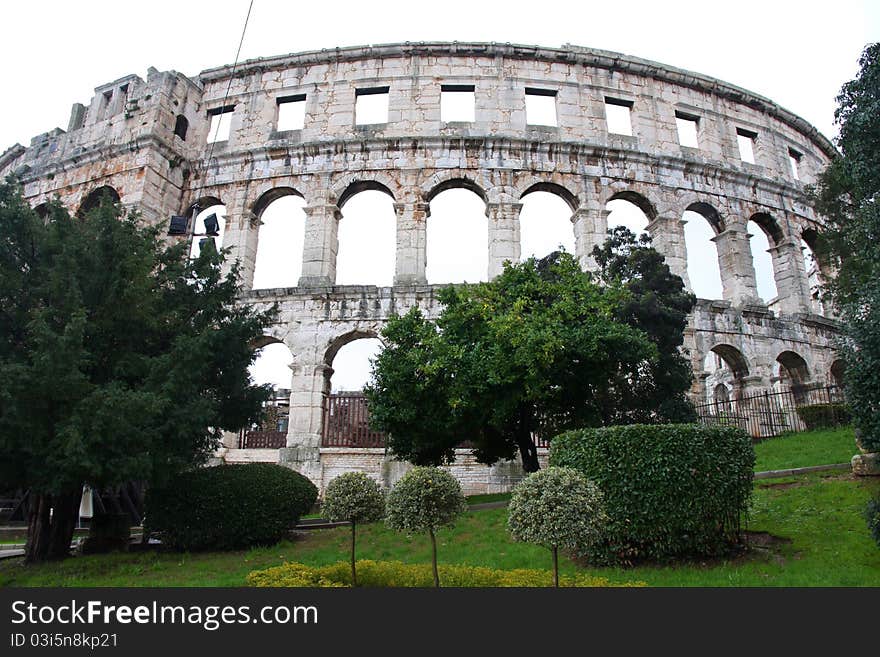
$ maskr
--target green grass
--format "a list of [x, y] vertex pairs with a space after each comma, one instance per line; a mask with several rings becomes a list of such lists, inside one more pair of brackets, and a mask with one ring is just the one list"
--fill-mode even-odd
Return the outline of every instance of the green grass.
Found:
[[848, 463], [857, 451], [852, 427], [839, 427], [835, 428], [790, 434], [765, 440], [755, 445], [756, 461], [755, 472], [829, 464]]
[[[756, 549], [746, 558], [706, 563], [690, 563], [673, 566], [643, 566], [629, 569], [591, 568], [586, 571], [619, 583], [637, 581], [662, 586], [880, 586], [880, 551], [869, 536], [862, 513], [869, 496], [880, 491], [880, 480], [858, 480], [848, 475], [825, 473], [757, 483], [749, 529], [756, 532], [768, 532], [786, 541], [767, 549]], [[0, 586], [242, 586], [249, 571], [292, 561], [321, 565], [347, 559], [349, 528], [302, 532], [295, 540], [244, 552], [188, 554], [154, 552], [88, 556], [27, 568], [17, 559], [0, 562]], [[465, 513], [455, 527], [438, 533], [438, 554], [441, 562], [505, 568], [550, 568], [550, 554], [544, 548], [513, 542], [506, 531], [507, 510], [503, 508]], [[378, 523], [359, 528], [359, 558], [424, 563], [431, 559], [428, 537], [397, 535]], [[569, 559], [561, 559], [561, 571], [573, 574], [579, 567]]]

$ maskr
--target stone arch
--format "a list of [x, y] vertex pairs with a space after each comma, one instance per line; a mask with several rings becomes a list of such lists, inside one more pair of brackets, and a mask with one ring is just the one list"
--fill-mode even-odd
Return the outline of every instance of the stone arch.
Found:
[[740, 381], [748, 376], [750, 372], [749, 368], [748, 361], [741, 351], [732, 345], [722, 343], [714, 346], [709, 350], [719, 356], [731, 371], [736, 381]]
[[218, 196], [210, 195], [205, 195], [199, 197], [188, 205], [185, 213], [187, 216], [191, 216], [193, 211], [196, 207], [203, 209], [217, 205], [226, 205], [222, 199]]
[[761, 228], [766, 235], [769, 241], [771, 246], [777, 246], [783, 242], [784, 238], [784, 234], [776, 219], [767, 212], [756, 212], [749, 217], [749, 222], [753, 222]]
[[776, 362], [779, 366], [780, 379], [781, 378], [790, 380], [792, 384], [805, 384], [810, 378], [810, 369], [805, 359], [797, 353], [790, 350], [786, 350], [781, 352], [776, 358]]
[[569, 207], [574, 213], [580, 205], [580, 201], [577, 196], [570, 191], [564, 186], [554, 182], [544, 181], [542, 182], [536, 182], [527, 187], [519, 196], [520, 203], [528, 195], [537, 192], [547, 192], [555, 195], [561, 198]]
[[363, 327], [359, 327], [338, 336], [329, 341], [324, 351], [323, 362], [326, 366], [331, 366], [334, 359], [342, 347], [356, 340], [368, 338], [379, 338], [380, 330], [377, 328]]
[[716, 234], [723, 232], [726, 228], [725, 222], [718, 210], [712, 205], [704, 201], [695, 201], [687, 205], [684, 210], [686, 212], [694, 212], [702, 216], [709, 224]]
[[755, 275], [755, 288], [758, 295], [765, 303], [774, 303], [779, 295], [779, 289], [784, 283], [780, 278], [781, 270], [785, 269], [784, 265], [780, 268], [780, 248], [784, 240], [784, 234], [778, 223], [768, 212], [756, 212], [751, 215], [746, 224], [746, 231], [749, 249], [752, 259], [752, 264]]
[[845, 364], [843, 360], [839, 358], [834, 360], [829, 370], [829, 379], [832, 384], [840, 388], [843, 388], [845, 377]]
[[273, 202], [281, 198], [292, 195], [305, 199], [304, 194], [292, 187], [286, 186], [272, 187], [260, 195], [258, 199], [254, 202], [252, 211], [255, 217], [260, 218], [267, 207]]
[[624, 200], [634, 205], [642, 211], [647, 218], [649, 223], [653, 221], [657, 218], [658, 214], [655, 204], [651, 202], [648, 198], [641, 193], [629, 189], [616, 192], [606, 199], [605, 204], [617, 200]]
[[[377, 330], [359, 328], [346, 333], [332, 341], [325, 353], [324, 360], [324, 394], [331, 394], [334, 386], [333, 377], [338, 371], [340, 366], [337, 362], [337, 357], [352, 345], [362, 340], [366, 340], [376, 344], [380, 350], [382, 344]], [[363, 357], [365, 352], [355, 354], [352, 362], [359, 361], [356, 368], [362, 370], [364, 366]], [[346, 377], [362, 378], [365, 372], [361, 371], [345, 372]], [[339, 390], [345, 390], [349, 392], [354, 392], [352, 385], [340, 386]], [[371, 349], [372, 345], [367, 345], [367, 354]]]
[[108, 185], [104, 185], [92, 190], [82, 201], [76, 213], [76, 217], [85, 217], [86, 214], [100, 206], [103, 201], [108, 200], [114, 204], [120, 203], [120, 196], [116, 189]]
[[48, 219], [50, 210], [49, 209], [49, 202], [41, 202], [34, 206], [33, 210], [41, 220], [45, 221]]
[[183, 141], [187, 140], [186, 139], [189, 126], [189, 122], [187, 118], [182, 114], [178, 114], [175, 120], [174, 135], [178, 137]]
[[441, 193], [453, 189], [465, 189], [474, 193], [486, 204], [488, 204], [488, 195], [485, 189], [469, 177], [458, 174], [457, 175], [435, 183], [424, 195], [425, 202], [429, 203], [437, 196]]
[[341, 210], [345, 204], [353, 197], [359, 193], [366, 191], [378, 191], [390, 196], [393, 202], [397, 201], [395, 195], [388, 186], [377, 180], [357, 180], [350, 183], [342, 192], [338, 197], [337, 206]]

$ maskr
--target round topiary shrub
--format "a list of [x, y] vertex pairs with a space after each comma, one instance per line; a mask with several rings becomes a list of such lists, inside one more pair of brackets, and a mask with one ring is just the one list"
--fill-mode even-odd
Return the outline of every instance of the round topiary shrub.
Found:
[[456, 517], [466, 509], [467, 505], [458, 482], [448, 471], [433, 467], [415, 467], [400, 479], [388, 495], [386, 523], [390, 529], [410, 533], [427, 532], [431, 540], [434, 585], [440, 587], [437, 567], [435, 531], [440, 527], [452, 525]]
[[351, 550], [350, 559], [352, 586], [357, 586], [356, 560], [356, 524], [373, 522], [382, 519], [385, 514], [385, 495], [378, 483], [361, 472], [348, 472], [332, 480], [327, 486], [322, 507], [322, 515], [332, 522], [347, 521], [351, 523]]
[[602, 493], [596, 485], [579, 472], [571, 468], [551, 467], [531, 474], [513, 489], [509, 506], [508, 528], [515, 540], [542, 545], [552, 551], [554, 586], [559, 587], [558, 562], [558, 549], [561, 548], [585, 555], [597, 541], [607, 520]]
[[231, 550], [271, 544], [281, 539], [315, 503], [318, 490], [306, 477], [288, 468], [274, 464], [255, 463], [239, 465], [223, 465], [184, 472], [164, 487], [148, 489], [145, 501], [145, 530], [160, 537], [164, 545], [177, 550]]
[[740, 522], [749, 507], [755, 458], [751, 439], [746, 432], [735, 427], [681, 424], [677, 425], [633, 425], [571, 431], [554, 438], [551, 443], [550, 465], [575, 468], [597, 484], [603, 494], [608, 521], [602, 536], [588, 556], [594, 563], [630, 563], [643, 560], [661, 561], [679, 557], [698, 557], [725, 554], [739, 539]]

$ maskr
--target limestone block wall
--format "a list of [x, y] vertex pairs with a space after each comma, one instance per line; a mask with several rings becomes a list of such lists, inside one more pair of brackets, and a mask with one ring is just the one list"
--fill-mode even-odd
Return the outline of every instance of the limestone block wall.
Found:
[[[366, 47], [340, 48], [265, 58], [207, 70], [194, 77], [150, 69], [145, 80], [133, 75], [98, 87], [89, 105], [74, 105], [67, 131], [55, 129], [0, 154], [0, 175], [17, 174], [34, 206], [56, 197], [75, 211], [100, 188], [112, 188], [123, 205], [135, 208], [150, 222], [166, 222], [171, 214], [189, 213], [195, 204], [222, 203], [226, 207], [226, 245], [243, 266], [242, 304], [279, 304], [282, 315], [266, 340], [286, 343], [293, 355], [289, 443], [279, 456], [319, 482], [338, 455], [320, 450], [322, 411], [334, 354], [347, 341], [377, 334], [390, 314], [418, 306], [431, 317], [439, 313], [435, 289], [426, 280], [426, 236], [433, 198], [448, 188], [466, 188], [481, 197], [488, 222], [488, 278], [520, 256], [519, 216], [524, 198], [535, 191], [554, 192], [570, 207], [576, 254], [584, 268], [592, 267], [591, 249], [606, 237], [608, 201], [623, 198], [636, 204], [650, 220], [648, 230], [673, 271], [690, 284], [682, 218], [688, 209], [703, 216], [715, 232], [724, 298], [701, 301], [691, 318], [686, 343], [695, 369], [694, 397], [707, 399], [703, 360], [712, 351], [723, 357], [740, 391], [765, 389], [779, 379], [780, 355], [793, 353], [803, 360], [809, 381], [829, 381], [838, 326], [817, 314], [801, 252], [801, 239], [823, 230], [803, 192], [835, 154], [833, 146], [808, 123], [767, 99], [713, 78], [624, 55], [574, 46], [551, 48], [488, 43], [408, 43]], [[394, 286], [336, 286], [338, 231], [348, 200], [363, 190], [379, 190], [392, 197], [397, 221]], [[297, 288], [252, 290], [262, 214], [271, 201], [289, 194], [304, 198], [306, 215], [301, 270]], [[758, 297], [746, 226], [751, 219], [768, 235], [778, 295], [768, 307]], [[440, 107], [444, 88], [471, 89], [474, 101], [474, 121], [443, 122]], [[388, 100], [384, 122], [359, 125], [358, 99], [378, 92]], [[556, 125], [537, 125], [527, 110], [527, 97], [537, 94], [552, 104]], [[279, 130], [279, 115], [290, 102], [303, 104], [303, 125]], [[632, 135], [610, 132], [608, 112], [628, 107]], [[231, 122], [228, 138], [209, 142], [210, 122], [220, 113]], [[693, 121], [699, 147], [680, 144], [676, 119]], [[737, 142], [739, 134], [751, 138], [755, 163], [743, 161]]]

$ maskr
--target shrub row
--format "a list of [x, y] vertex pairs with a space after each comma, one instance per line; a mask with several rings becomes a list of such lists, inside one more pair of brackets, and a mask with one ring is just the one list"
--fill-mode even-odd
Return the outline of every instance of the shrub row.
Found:
[[[280, 566], [251, 572], [247, 577], [248, 585], [256, 587], [342, 587], [351, 585], [351, 573], [349, 564], [340, 562], [331, 565], [316, 567], [310, 567], [300, 563], [290, 563]], [[553, 576], [551, 571], [525, 569], [503, 570], [461, 565], [439, 565], [439, 571], [445, 587], [547, 587], [553, 585]], [[366, 587], [434, 587], [431, 564], [406, 564], [399, 562], [359, 560], [357, 564], [358, 585]], [[560, 577], [560, 585], [571, 587], [600, 587], [613, 586], [604, 578], [578, 574]], [[643, 586], [643, 583], [631, 583], [624, 586]]]
[[181, 475], [164, 487], [148, 489], [145, 501], [145, 530], [160, 536], [165, 546], [180, 550], [228, 550], [275, 543], [282, 538], [316, 502], [318, 490], [306, 477], [288, 468], [273, 464], [254, 463], [238, 465], [225, 465], [196, 469]]
[[608, 521], [589, 558], [596, 563], [630, 563], [647, 559], [661, 561], [678, 557], [719, 555], [738, 540], [741, 516], [747, 511], [752, 489], [754, 452], [751, 439], [746, 432], [733, 426], [680, 424], [676, 425], [633, 425], [571, 431], [554, 438], [551, 443], [550, 464], [577, 469], [598, 485], [603, 494]]
[[845, 404], [841, 403], [829, 403], [825, 404], [815, 404], [797, 407], [797, 414], [808, 430], [847, 424], [851, 423], [851, 416], [849, 407]]

